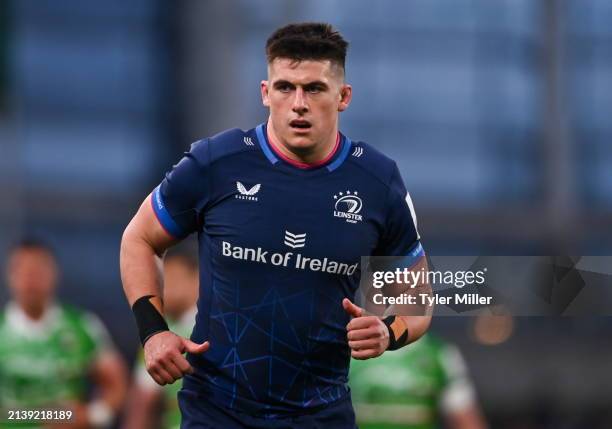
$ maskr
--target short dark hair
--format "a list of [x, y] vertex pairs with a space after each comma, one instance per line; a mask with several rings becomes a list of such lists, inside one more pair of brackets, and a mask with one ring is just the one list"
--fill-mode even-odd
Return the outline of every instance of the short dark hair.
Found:
[[268, 64], [277, 58], [285, 58], [298, 61], [309, 60], [328, 60], [339, 65], [344, 69], [348, 43], [337, 30], [327, 23], [297, 23], [290, 24], [278, 29], [268, 38], [266, 45], [266, 52]]
[[54, 248], [46, 241], [38, 237], [32, 237], [24, 237], [16, 241], [11, 245], [9, 250], [9, 254], [15, 253], [16, 251], [23, 250], [39, 250], [43, 251], [47, 253], [54, 258], [56, 257], [56, 253]]

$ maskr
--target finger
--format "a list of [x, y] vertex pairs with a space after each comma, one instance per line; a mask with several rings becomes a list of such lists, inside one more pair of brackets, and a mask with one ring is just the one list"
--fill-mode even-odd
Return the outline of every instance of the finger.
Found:
[[210, 343], [207, 341], [201, 344], [198, 344], [188, 339], [184, 338], [183, 339], [183, 344], [185, 348], [185, 351], [192, 354], [201, 354], [207, 351], [210, 347]]
[[363, 350], [357, 351], [353, 350], [351, 353], [352, 358], [360, 360], [367, 359], [379, 356], [380, 354], [377, 350], [371, 349], [366, 349], [368, 350]]
[[181, 370], [177, 367], [173, 361], [172, 357], [165, 359], [162, 365], [163, 365], [163, 369], [172, 377], [171, 381], [169, 381], [169, 385], [170, 384], [179, 379], [182, 378], [183, 374]]
[[369, 327], [379, 325], [380, 321], [378, 317], [374, 316], [367, 316], [363, 317], [353, 318], [347, 325], [347, 330], [360, 329], [368, 328]]
[[342, 302], [342, 305], [344, 309], [350, 316], [355, 317], [361, 317], [363, 313], [363, 309], [352, 303], [348, 298], [344, 298]]
[[156, 370], [150, 369], [149, 368], [148, 372], [151, 377], [157, 384], [162, 385], [163, 385], [163, 379], [162, 381]]
[[164, 367], [157, 368], [157, 372], [160, 378], [163, 383], [163, 385], [170, 384], [174, 383], [174, 379], [172, 376]]
[[181, 371], [182, 375], [187, 374], [192, 374], [194, 371], [192, 367], [182, 354], [177, 353], [177, 354], [173, 356], [172, 360], [175, 366]]
[[355, 341], [371, 339], [379, 338], [380, 336], [377, 330], [372, 328], [367, 329], [352, 330], [347, 333], [347, 339], [350, 341]]
[[349, 341], [348, 344], [351, 349], [357, 351], [369, 349], [374, 349], [378, 348], [380, 342], [376, 339], [369, 339], [367, 340], [353, 341]]
[[150, 373], [158, 384], [164, 386], [162, 385], [170, 384], [173, 382], [173, 378], [171, 376], [165, 369], [161, 367], [157, 367], [157, 368], [150, 371]]
[[180, 371], [170, 362], [170, 356], [161, 360], [159, 360], [149, 371], [151, 375], [155, 374], [162, 385], [168, 384], [172, 384], [177, 378], [180, 378]]
[[158, 385], [163, 386], [167, 384], [163, 378], [159, 375], [156, 373], [150, 373], [151, 376]]

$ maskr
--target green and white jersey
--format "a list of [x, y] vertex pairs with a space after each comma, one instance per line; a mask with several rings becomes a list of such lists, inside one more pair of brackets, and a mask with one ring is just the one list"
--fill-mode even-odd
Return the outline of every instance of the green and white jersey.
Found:
[[[148, 390], [153, 390], [161, 392], [163, 396], [163, 402], [162, 429], [180, 429], [181, 416], [177, 396], [178, 392], [182, 386], [182, 382], [178, 381], [172, 384], [164, 386], [158, 385], [146, 371], [143, 354], [141, 352], [135, 368], [135, 376], [137, 384], [142, 388]], [[190, 337], [195, 323], [197, 310], [196, 306], [184, 313], [178, 321], [168, 319], [168, 324], [171, 331], [178, 335], [188, 338]]]
[[349, 382], [358, 422], [361, 429], [430, 429], [435, 428], [441, 415], [464, 409], [475, 401], [474, 388], [469, 380], [465, 364], [457, 348], [427, 334], [415, 343], [396, 351], [387, 352], [377, 358], [365, 360], [352, 360]]
[[66, 306], [52, 305], [39, 320], [33, 321], [14, 303], [9, 303], [0, 315], [0, 428], [17, 427], [39, 427], [35, 425], [10, 426], [6, 421], [8, 409], [27, 410], [47, 408], [70, 401], [85, 399], [88, 375], [92, 364], [102, 352], [112, 347], [109, 335], [97, 317], [92, 314], [74, 309]]

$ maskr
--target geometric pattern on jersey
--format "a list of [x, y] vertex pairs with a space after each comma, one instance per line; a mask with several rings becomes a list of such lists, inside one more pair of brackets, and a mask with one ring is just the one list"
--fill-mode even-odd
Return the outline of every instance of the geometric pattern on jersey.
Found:
[[[232, 288], [215, 281], [213, 288], [213, 310], [210, 317], [215, 325], [221, 326], [227, 337], [228, 345], [227, 352], [222, 360], [221, 367], [231, 370], [233, 380], [228, 381], [218, 376], [209, 378], [213, 383], [232, 391], [231, 408], [234, 404], [238, 387], [254, 401], [261, 401], [252, 387], [251, 379], [259, 375], [261, 368], [258, 364], [263, 362], [268, 368], [268, 398], [284, 403], [290, 390], [302, 395], [301, 402], [294, 404], [305, 409], [314, 401], [325, 404], [338, 400], [348, 392], [344, 381], [329, 385], [322, 389], [317, 386], [316, 379], [321, 376], [312, 368], [312, 363], [307, 357], [317, 352], [320, 344], [335, 340], [337, 335], [336, 331], [344, 329], [346, 321], [341, 324], [317, 326], [311, 323], [317, 301], [314, 289], [300, 290], [286, 295], [282, 295], [283, 285], [273, 286], [268, 289], [257, 303], [245, 306], [240, 303], [239, 288]], [[271, 353], [241, 356], [237, 345], [246, 338], [250, 341], [267, 342]], [[346, 355], [329, 355], [329, 363], [332, 367], [345, 365]], [[299, 356], [299, 360], [294, 361], [272, 353], [278, 349], [285, 349], [283, 354]], [[297, 325], [296, 320], [307, 321], [307, 331], [302, 333], [303, 327]], [[333, 296], [318, 297], [337, 303]], [[261, 317], [262, 313], [271, 314], [270, 318]]]
[[283, 158], [267, 140], [266, 124], [247, 131], [233, 129], [195, 143], [152, 194], [151, 203], [158, 220], [168, 233], [179, 239], [197, 231], [199, 244], [200, 288], [197, 317], [192, 339], [197, 342], [210, 341], [211, 347], [205, 354], [188, 357], [196, 372], [185, 377], [185, 386], [200, 393], [217, 404], [256, 415], [293, 414], [326, 406], [348, 395], [347, 383], [350, 354], [346, 337], [346, 325], [349, 319], [341, 304], [343, 298], [353, 299], [359, 284], [361, 257], [373, 255], [406, 256], [420, 244], [407, 192], [395, 163], [366, 143], [354, 142], [339, 133], [335, 152], [327, 162], [314, 168], [298, 168]]

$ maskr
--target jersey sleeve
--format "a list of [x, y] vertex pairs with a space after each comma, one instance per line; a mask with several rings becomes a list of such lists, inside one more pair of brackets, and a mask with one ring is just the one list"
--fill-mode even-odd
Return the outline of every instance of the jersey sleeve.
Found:
[[446, 383], [440, 397], [440, 408], [443, 414], [449, 414], [462, 411], [475, 404], [476, 400], [475, 390], [469, 377], [466, 364], [458, 349], [448, 344], [442, 351], [441, 360], [442, 367], [446, 377]]
[[202, 140], [192, 144], [191, 148], [166, 176], [159, 186], [152, 193], [152, 206], [159, 222], [168, 233], [175, 238], [182, 239], [198, 229], [202, 210], [206, 204], [209, 193], [209, 170], [210, 158], [208, 140]]
[[425, 254], [420, 241], [420, 237], [418, 233], [416, 217], [411, 198], [405, 187], [397, 166], [394, 163], [394, 170], [389, 187], [387, 201], [387, 211], [383, 234], [377, 248], [376, 254], [379, 256], [408, 256], [411, 261], [416, 261]]
[[84, 328], [89, 336], [93, 341], [94, 347], [93, 356], [98, 357], [107, 352], [115, 352], [115, 348], [113, 342], [109, 333], [100, 319], [93, 313], [86, 312], [83, 315]]

